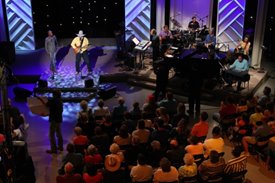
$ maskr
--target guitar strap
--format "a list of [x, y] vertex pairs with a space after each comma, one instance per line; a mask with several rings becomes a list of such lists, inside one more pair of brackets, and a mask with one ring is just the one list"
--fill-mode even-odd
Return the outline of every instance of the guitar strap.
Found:
[[82, 45], [84, 40], [84, 36], [83, 39], [79, 40], [81, 41], [80, 44], [80, 53], [82, 50]]

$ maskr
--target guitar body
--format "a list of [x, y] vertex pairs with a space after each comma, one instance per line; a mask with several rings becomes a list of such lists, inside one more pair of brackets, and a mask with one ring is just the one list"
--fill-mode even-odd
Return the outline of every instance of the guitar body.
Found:
[[81, 46], [76, 46], [75, 44], [75, 48], [73, 48], [74, 53], [77, 54], [83, 49], [88, 49], [91, 45], [92, 44], [88, 44], [88, 45], [80, 47]]

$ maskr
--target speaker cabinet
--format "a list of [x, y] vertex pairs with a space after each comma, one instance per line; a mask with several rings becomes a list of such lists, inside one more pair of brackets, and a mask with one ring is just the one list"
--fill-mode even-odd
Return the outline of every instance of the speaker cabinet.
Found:
[[109, 85], [111, 86], [106, 86], [102, 88], [99, 89], [98, 94], [99, 95], [101, 99], [105, 100], [113, 97], [113, 95], [114, 97], [117, 91], [117, 87], [115, 86]]
[[3, 61], [5, 64], [10, 65], [14, 63], [15, 61], [15, 47], [14, 42], [1, 41], [0, 44], [0, 61]]
[[90, 88], [94, 86], [94, 82], [93, 79], [88, 79], [86, 80], [85, 81], [85, 88]]

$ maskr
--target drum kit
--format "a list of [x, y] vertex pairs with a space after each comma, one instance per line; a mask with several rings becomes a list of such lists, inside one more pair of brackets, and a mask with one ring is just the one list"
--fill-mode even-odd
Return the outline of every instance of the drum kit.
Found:
[[174, 18], [171, 18], [170, 20], [173, 24], [175, 29], [171, 30], [173, 36], [176, 43], [182, 45], [184, 48], [197, 47], [195, 46], [205, 40], [204, 39], [209, 32], [209, 30], [205, 25], [200, 28], [195, 30], [183, 29], [182, 25]]

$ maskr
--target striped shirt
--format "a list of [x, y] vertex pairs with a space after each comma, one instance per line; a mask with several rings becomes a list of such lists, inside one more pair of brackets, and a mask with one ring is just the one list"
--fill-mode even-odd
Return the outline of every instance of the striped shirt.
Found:
[[245, 155], [242, 155], [236, 158], [234, 158], [228, 161], [224, 170], [224, 171], [226, 174], [230, 174], [240, 172], [246, 170], [247, 158]]

